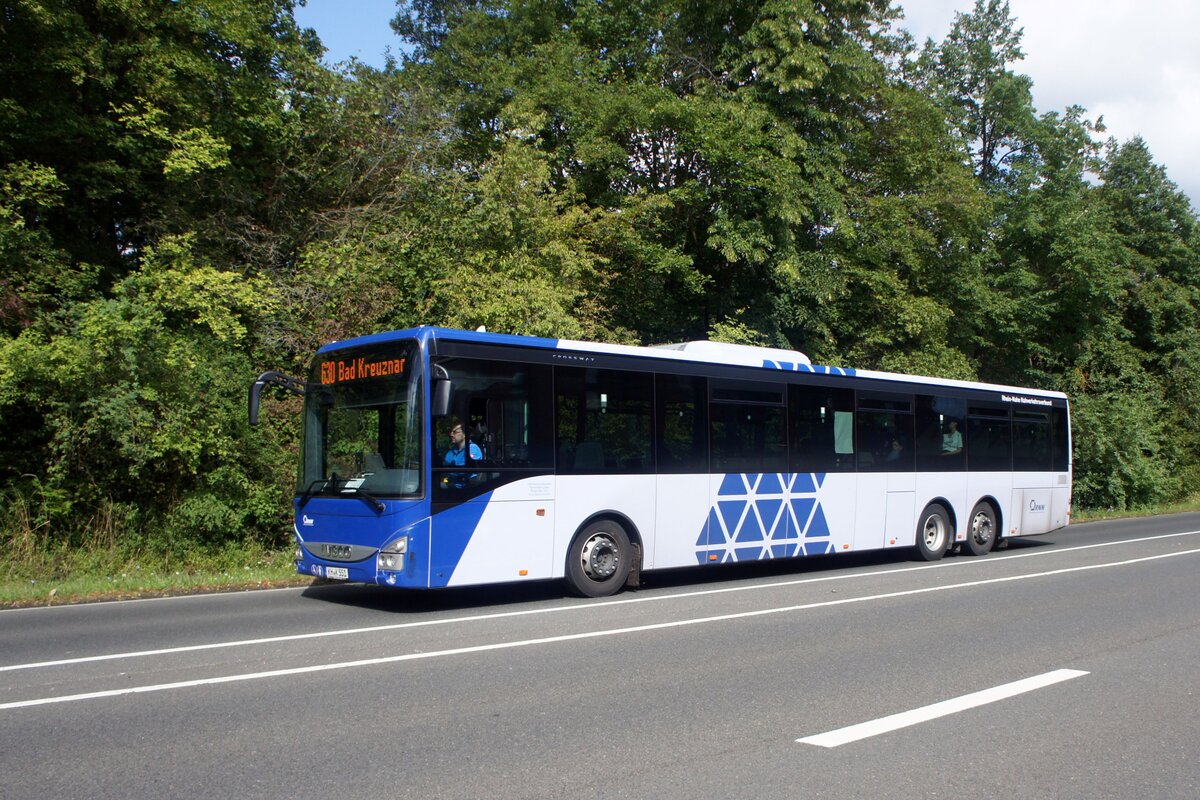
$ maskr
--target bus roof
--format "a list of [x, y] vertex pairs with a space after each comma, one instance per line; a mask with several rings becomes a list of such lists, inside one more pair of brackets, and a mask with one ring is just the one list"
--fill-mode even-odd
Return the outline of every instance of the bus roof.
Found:
[[829, 375], [972, 389], [980, 389], [1066, 399], [1066, 393], [1048, 390], [924, 376], [812, 364], [810, 359], [799, 351], [706, 341], [701, 341], [653, 346], [637, 346], [453, 329], [431, 326], [422, 326], [418, 328], [386, 332], [330, 343], [320, 348], [318, 354], [346, 348], [363, 346], [402, 339], [415, 338], [422, 341], [439, 340], [469, 342], [538, 349], [599, 353], [633, 357], [750, 367], [823, 375]]

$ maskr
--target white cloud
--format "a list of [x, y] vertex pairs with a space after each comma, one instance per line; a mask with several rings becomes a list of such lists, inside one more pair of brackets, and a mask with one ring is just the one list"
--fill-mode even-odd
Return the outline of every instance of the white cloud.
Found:
[[[1060, 111], [1074, 103], [1086, 108], [1090, 119], [1103, 115], [1108, 134], [1123, 142], [1141, 134], [1158, 163], [1166, 167], [1168, 175], [1192, 200], [1193, 208], [1200, 210], [1200, 150], [1195, 146], [1200, 129], [1200, 3], [1189, 0], [1010, 0], [1010, 11], [1024, 32], [1022, 48], [1027, 57], [1012, 68], [1033, 78], [1034, 101], [1039, 112]], [[902, 24], [921, 43], [929, 36], [940, 42], [949, 31], [956, 11], [969, 12], [974, 0], [900, 0], [906, 15]]]

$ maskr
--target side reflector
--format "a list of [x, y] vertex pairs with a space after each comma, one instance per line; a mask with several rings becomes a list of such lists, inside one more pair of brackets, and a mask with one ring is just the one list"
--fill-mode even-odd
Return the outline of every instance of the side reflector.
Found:
[[714, 562], [718, 560], [718, 555], [712, 554], [709, 555], [709, 560], [710, 562]]
[[528, 574], [528, 570], [526, 569], [523, 569], [519, 570], [519, 575], [522, 576], [527, 576]]
[[843, 546], [843, 550], [848, 550], [850, 549], [850, 545], [848, 544], [844, 544]]
[[543, 517], [544, 517], [546, 512], [544, 508], [540, 508], [536, 510], [536, 516]]

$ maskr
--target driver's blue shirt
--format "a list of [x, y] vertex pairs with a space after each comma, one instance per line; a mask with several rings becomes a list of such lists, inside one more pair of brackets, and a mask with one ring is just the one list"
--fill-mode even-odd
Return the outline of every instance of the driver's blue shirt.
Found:
[[[465, 466], [467, 448], [457, 449], [450, 448], [445, 455], [444, 460], [444, 466]], [[482, 460], [482, 453], [479, 447], [475, 443], [471, 442], [469, 444], [471, 459], [477, 461]]]

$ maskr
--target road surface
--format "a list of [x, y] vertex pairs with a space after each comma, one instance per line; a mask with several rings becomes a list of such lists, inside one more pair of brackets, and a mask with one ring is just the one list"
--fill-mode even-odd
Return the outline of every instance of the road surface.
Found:
[[896, 552], [648, 574], [642, 589], [601, 600], [568, 599], [556, 583], [418, 594], [340, 585], [0, 612], [0, 798], [326, 797], [349, 798], [997, 798], [1200, 797], [1200, 514], [1078, 525], [978, 558], [956, 555], [928, 565]]

